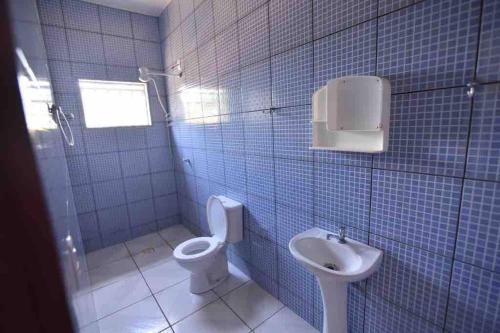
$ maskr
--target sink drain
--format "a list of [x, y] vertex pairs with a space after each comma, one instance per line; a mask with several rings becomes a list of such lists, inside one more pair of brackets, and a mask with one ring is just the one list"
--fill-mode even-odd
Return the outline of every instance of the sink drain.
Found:
[[143, 250], [139, 253], [146, 254], [150, 254], [155, 252], [155, 249], [153, 248], [147, 248]]
[[331, 263], [324, 263], [323, 266], [328, 269], [335, 271], [339, 270], [338, 269], [338, 268], [335, 264]]

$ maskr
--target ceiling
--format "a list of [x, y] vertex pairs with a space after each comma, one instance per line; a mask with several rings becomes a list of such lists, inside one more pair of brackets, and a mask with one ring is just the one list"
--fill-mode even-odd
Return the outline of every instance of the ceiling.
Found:
[[159, 16], [171, 0], [83, 0], [83, 1], [96, 4], [110, 7], [129, 11], [144, 14], [146, 15]]

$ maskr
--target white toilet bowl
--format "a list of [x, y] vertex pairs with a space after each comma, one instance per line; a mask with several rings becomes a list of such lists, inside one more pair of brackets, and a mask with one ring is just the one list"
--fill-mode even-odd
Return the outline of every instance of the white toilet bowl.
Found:
[[178, 245], [174, 251], [174, 257], [180, 265], [191, 272], [190, 291], [193, 293], [203, 293], [213, 288], [223, 281], [228, 275], [228, 266], [226, 252], [227, 244], [241, 241], [242, 237], [242, 205], [234, 200], [221, 196], [211, 196], [207, 202], [207, 218], [212, 237], [199, 237], [188, 240]]

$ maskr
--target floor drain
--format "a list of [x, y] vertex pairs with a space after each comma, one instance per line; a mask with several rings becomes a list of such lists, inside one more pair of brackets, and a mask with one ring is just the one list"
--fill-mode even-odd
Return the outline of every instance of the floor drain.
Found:
[[338, 270], [338, 268], [335, 264], [331, 263], [326, 263], [322, 265], [324, 266], [324, 267], [331, 270], [336, 271]]
[[155, 249], [153, 248], [147, 248], [143, 250], [140, 252], [143, 254], [150, 254], [155, 252]]

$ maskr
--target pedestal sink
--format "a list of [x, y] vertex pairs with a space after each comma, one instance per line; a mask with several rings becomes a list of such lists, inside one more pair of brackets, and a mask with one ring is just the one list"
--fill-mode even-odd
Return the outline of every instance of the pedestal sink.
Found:
[[349, 238], [345, 238], [345, 243], [341, 243], [337, 238], [326, 239], [333, 234], [320, 228], [312, 228], [293, 237], [289, 243], [289, 249], [294, 258], [315, 275], [320, 286], [323, 302], [323, 328], [322, 333], [347, 333], [347, 284], [365, 279], [375, 272], [381, 264], [382, 258], [382, 251]]

